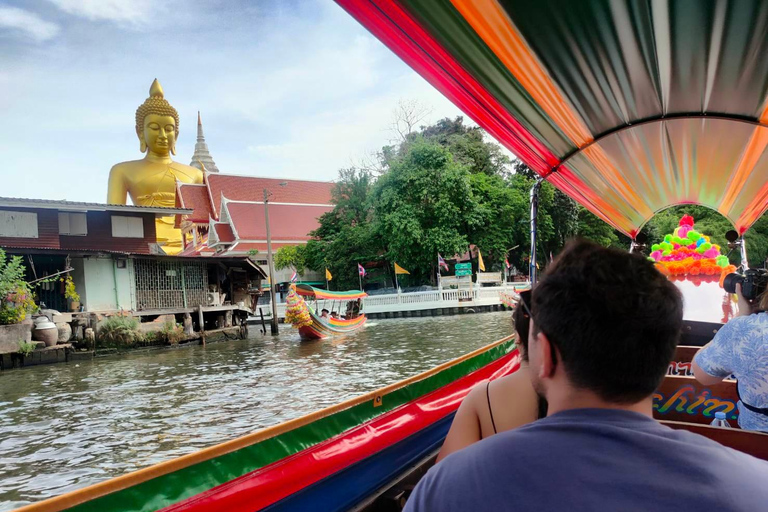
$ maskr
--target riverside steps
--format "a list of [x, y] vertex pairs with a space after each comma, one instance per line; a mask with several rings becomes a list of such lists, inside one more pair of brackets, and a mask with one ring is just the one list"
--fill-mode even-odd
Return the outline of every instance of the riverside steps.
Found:
[[[452, 315], [456, 314], [499, 311], [505, 308], [504, 296], [511, 296], [519, 291], [530, 287], [529, 282], [516, 282], [498, 286], [478, 286], [474, 285], [470, 288], [446, 288], [415, 292], [370, 295], [362, 300], [362, 312], [370, 319]], [[314, 308], [334, 310], [343, 315], [346, 305], [340, 301], [321, 300], [308, 303]], [[286, 303], [278, 303], [277, 308], [278, 318], [282, 321], [285, 316]], [[269, 308], [268, 304], [260, 306], [267, 319]], [[255, 318], [251, 317], [250, 322], [259, 322], [259, 313], [257, 309]]]

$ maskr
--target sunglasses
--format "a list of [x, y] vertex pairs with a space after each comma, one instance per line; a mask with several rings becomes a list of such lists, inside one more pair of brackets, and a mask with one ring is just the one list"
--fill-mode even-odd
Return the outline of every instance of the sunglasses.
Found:
[[519, 293], [520, 299], [517, 304], [522, 307], [525, 314], [529, 319], [533, 317], [530, 309], [527, 303], [530, 301], [531, 295], [531, 290], [524, 290]]

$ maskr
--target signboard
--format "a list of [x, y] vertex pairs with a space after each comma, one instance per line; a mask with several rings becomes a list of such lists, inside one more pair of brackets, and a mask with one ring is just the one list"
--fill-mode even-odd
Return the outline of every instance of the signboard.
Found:
[[471, 270], [471, 263], [459, 263], [455, 264], [455, 269], [458, 270]]
[[461, 269], [457, 268], [455, 271], [455, 276], [470, 276], [473, 274], [472, 273], [471, 269]]

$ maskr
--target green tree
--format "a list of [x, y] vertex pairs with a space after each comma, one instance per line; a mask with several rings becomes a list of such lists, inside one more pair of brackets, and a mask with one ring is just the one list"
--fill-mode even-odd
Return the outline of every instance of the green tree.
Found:
[[357, 264], [382, 261], [384, 249], [380, 239], [374, 234], [373, 213], [371, 196], [375, 179], [371, 171], [357, 168], [340, 169], [338, 179], [332, 191], [332, 195], [335, 206], [332, 211], [324, 214], [319, 219], [320, 227], [312, 233], [313, 239], [308, 242], [303, 255], [305, 264], [308, 268], [318, 271], [330, 270], [333, 276], [331, 287], [335, 289], [353, 289], [359, 288]]
[[421, 139], [409, 144], [401, 158], [392, 163], [390, 170], [378, 180], [374, 189], [375, 219], [376, 231], [385, 245], [387, 262], [396, 262], [411, 272], [411, 279], [422, 282], [433, 279], [436, 271], [436, 253], [451, 255], [466, 251], [469, 243], [466, 233], [479, 222], [476, 203], [472, 194], [469, 169], [454, 161], [451, 153], [436, 143]]
[[511, 161], [496, 142], [487, 142], [485, 131], [476, 126], [465, 126], [463, 116], [458, 116], [454, 119], [445, 118], [432, 125], [422, 129], [421, 136], [426, 139], [437, 143], [444, 147], [452, 154], [455, 161], [466, 166], [471, 174], [479, 174], [504, 176], [508, 174]]
[[629, 239], [627, 238], [625, 243], [621, 242], [618, 232], [608, 224], [585, 208], [578, 205], [578, 225], [576, 233], [579, 237], [591, 240], [606, 247], [613, 246], [629, 247]]
[[286, 268], [292, 268], [296, 270], [299, 275], [303, 275], [304, 271], [307, 267], [306, 256], [306, 246], [302, 245], [297, 245], [293, 246], [284, 246], [278, 249], [275, 255], [275, 266], [278, 270]]

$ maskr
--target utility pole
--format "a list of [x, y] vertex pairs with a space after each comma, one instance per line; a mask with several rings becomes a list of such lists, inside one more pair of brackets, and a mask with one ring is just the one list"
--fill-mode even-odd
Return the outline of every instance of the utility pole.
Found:
[[264, 189], [264, 199], [265, 215], [267, 242], [267, 251], [270, 285], [270, 292], [272, 309], [271, 328], [271, 335], [278, 335], [278, 322], [276, 296], [276, 288], [274, 266], [271, 239], [268, 202], [269, 197], [269, 193], [267, 189]]

